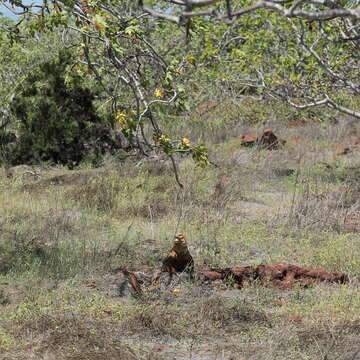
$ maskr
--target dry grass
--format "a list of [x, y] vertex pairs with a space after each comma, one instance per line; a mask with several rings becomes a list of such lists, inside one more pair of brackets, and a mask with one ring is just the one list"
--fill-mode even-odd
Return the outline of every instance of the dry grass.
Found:
[[[193, 140], [207, 140], [212, 160], [219, 166], [206, 169], [195, 169], [190, 159], [179, 159], [179, 168], [184, 190], [177, 188], [169, 163], [160, 155], [134, 163], [108, 159], [102, 169], [82, 169], [71, 172], [62, 168], [17, 168], [12, 177], [2, 168], [0, 175], [0, 359], [218, 359], [355, 359], [360, 349], [358, 337], [360, 307], [358, 281], [360, 277], [359, 176], [359, 148], [347, 155], [339, 155], [334, 143], [349, 145], [353, 136], [360, 135], [359, 125], [339, 119], [328, 121], [333, 114], [299, 114], [268, 102], [260, 104], [249, 100], [236, 104], [227, 104], [227, 114], [221, 107], [192, 116], [181, 123], [162, 121], [170, 132], [188, 133], [192, 129]], [[266, 263], [279, 261], [349, 273], [352, 282], [348, 286], [318, 285], [309, 289], [278, 290], [254, 285], [241, 289], [204, 287], [185, 282], [168, 289], [156, 288], [139, 298], [119, 297], [116, 269], [148, 271], [158, 269], [162, 258], [172, 246], [173, 236], [179, 232], [185, 233], [197, 267], [220, 267]], [[283, 139], [300, 138], [304, 141], [289, 142], [281, 149], [274, 151], [242, 148], [238, 136], [249, 130], [263, 130], [270, 127]], [[305, 127], [287, 128], [287, 122], [309, 115], [317, 121]], [[209, 129], [203, 126], [204, 118], [209, 122]]]
[[83, 360], [120, 359], [128, 360], [161, 358], [150, 356], [149, 352], [143, 350], [139, 352], [133, 349], [121, 340], [123, 336], [122, 331], [116, 327], [116, 325], [109, 321], [94, 320], [66, 312], [68, 313], [46, 314], [32, 320], [26, 321], [20, 324], [13, 324], [10, 331], [13, 341], [18, 345], [1, 358], [6, 359], [40, 359]]

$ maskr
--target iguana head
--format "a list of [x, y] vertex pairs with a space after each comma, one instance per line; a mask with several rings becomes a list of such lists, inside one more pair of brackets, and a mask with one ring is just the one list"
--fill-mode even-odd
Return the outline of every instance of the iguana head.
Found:
[[187, 249], [186, 239], [184, 235], [182, 234], [177, 234], [176, 236], [175, 234], [174, 247], [176, 249], [182, 249], [186, 248]]

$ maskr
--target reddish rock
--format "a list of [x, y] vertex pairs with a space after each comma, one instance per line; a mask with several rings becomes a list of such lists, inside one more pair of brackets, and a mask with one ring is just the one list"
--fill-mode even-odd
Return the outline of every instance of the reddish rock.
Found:
[[282, 263], [272, 263], [274, 264], [265, 265], [227, 268], [225, 269], [211, 270], [218, 275], [213, 275], [217, 280], [223, 276], [224, 280], [230, 278], [238, 285], [242, 287], [245, 281], [250, 283], [256, 279], [265, 285], [267, 284], [284, 289], [289, 289], [298, 284], [304, 286], [308, 286], [315, 283], [322, 282], [330, 282], [345, 283], [350, 280], [346, 274], [334, 272], [330, 272], [323, 270], [300, 267], [295, 265]]
[[235, 277], [241, 278], [242, 277], [248, 277], [253, 276], [256, 272], [256, 267], [252, 266], [248, 266], [242, 267], [235, 266], [224, 271], [228, 271]]
[[218, 271], [214, 271], [211, 270], [207, 271], [200, 271], [197, 273], [198, 277], [204, 279], [206, 282], [206, 280], [211, 281], [219, 280], [223, 280], [225, 277], [224, 273]]
[[[268, 265], [250, 266], [241, 267], [237, 266], [229, 268], [202, 270], [196, 272], [195, 277], [197, 280], [213, 286], [219, 285], [224, 283], [237, 285], [241, 289], [245, 283], [251, 283], [255, 281], [259, 284], [276, 287], [282, 289], [290, 289], [296, 286], [306, 287], [321, 282], [339, 283], [341, 284], [348, 283], [349, 279], [348, 275], [338, 272], [331, 272], [320, 269], [307, 268], [285, 263], [273, 263]], [[138, 279], [135, 274], [123, 269], [119, 274], [121, 279], [119, 291], [119, 295], [141, 295], [143, 290]], [[159, 277], [152, 277], [154, 281], [148, 286], [142, 285], [148, 291], [159, 287], [155, 286], [159, 281]], [[125, 291], [127, 287], [131, 291]]]
[[280, 263], [274, 263], [267, 265], [259, 265], [258, 270], [260, 279], [271, 282], [275, 285], [282, 287], [286, 287], [291, 288], [297, 283], [301, 284], [305, 286], [319, 282], [328, 282], [345, 283], [349, 281], [347, 274], [336, 272], [330, 272], [323, 270], [301, 267], [295, 265]]
[[251, 132], [241, 136], [241, 138], [240, 139], [243, 145], [246, 146], [251, 146], [255, 145], [256, 142], [258, 138], [259, 134], [256, 132]]
[[250, 266], [243, 267], [239, 267], [235, 267], [223, 269], [219, 271], [222, 271], [225, 277], [225, 280], [230, 280], [237, 284], [241, 289], [246, 281], [246, 283], [247, 283], [253, 280], [257, 275], [256, 271], [256, 267]]
[[268, 129], [261, 134], [260, 134], [256, 132], [251, 132], [244, 135], [240, 138], [243, 146], [247, 146], [249, 147], [257, 145], [260, 149], [275, 150], [286, 143], [286, 141], [278, 138], [274, 133], [272, 130]]
[[284, 145], [286, 141], [284, 140], [279, 139], [273, 132], [274, 131], [267, 129], [269, 130], [265, 130], [261, 137], [258, 141], [259, 145], [259, 147], [263, 149], [274, 150], [278, 149], [281, 145]]

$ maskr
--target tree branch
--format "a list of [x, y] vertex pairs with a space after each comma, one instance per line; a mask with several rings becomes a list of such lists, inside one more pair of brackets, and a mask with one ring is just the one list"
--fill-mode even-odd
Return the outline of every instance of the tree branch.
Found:
[[[343, 8], [328, 0], [298, 0], [289, 8], [282, 6], [293, 1], [291, 0], [260, 0], [250, 7], [243, 8], [237, 11], [229, 13], [229, 0], [226, 0], [226, 13], [221, 14], [216, 10], [212, 8], [208, 8], [201, 11], [192, 12], [184, 11], [178, 16], [173, 15], [169, 12], [161, 12], [148, 7], [143, 7], [145, 11], [154, 17], [166, 20], [178, 24], [182, 24], [186, 18], [195, 17], [201, 17], [208, 16], [220, 19], [229, 19], [230, 15], [232, 19], [243, 15], [261, 8], [275, 11], [286, 17], [313, 20], [324, 20], [338, 18], [353, 18], [360, 19], [360, 5], [356, 8]], [[177, 1], [176, 4], [187, 6], [193, 8], [200, 8], [221, 3], [223, 0], [189, 0], [181, 2]], [[317, 10], [312, 11], [304, 10], [305, 5], [313, 5], [317, 6]], [[328, 6], [328, 9], [321, 9]]]

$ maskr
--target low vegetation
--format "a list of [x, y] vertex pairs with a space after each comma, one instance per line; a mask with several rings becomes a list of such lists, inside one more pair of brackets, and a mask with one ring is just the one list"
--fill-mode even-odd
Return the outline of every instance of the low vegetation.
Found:
[[[94, 168], [85, 163], [75, 170], [59, 166], [30, 166], [2, 167], [0, 177], [0, 359], [228, 359], [355, 359], [359, 351], [360, 308], [358, 283], [360, 275], [359, 148], [351, 142], [360, 135], [359, 125], [339, 116], [333, 124], [329, 119], [330, 114], [317, 113], [317, 122], [296, 127], [288, 126], [293, 119], [304, 117], [301, 113], [287, 113], [282, 106], [259, 100], [250, 107], [239, 104], [224, 115], [224, 121], [237, 114], [237, 128], [224, 127], [220, 138], [205, 130], [194, 114], [179, 124], [206, 141], [213, 166], [197, 169], [190, 158], [177, 158], [183, 190], [176, 184], [170, 161], [160, 153], [144, 159], [122, 159], [109, 155], [104, 156], [101, 167]], [[174, 233], [185, 233], [197, 269], [262, 264], [278, 261], [348, 273], [351, 282], [345, 285], [327, 284], [284, 290], [254, 284], [238, 289], [230, 284], [213, 288], [197, 282], [176, 281], [168, 288], [155, 287], [138, 297], [120, 293], [118, 269], [151, 273], [161, 267], [161, 261], [171, 247]], [[276, 151], [242, 146], [240, 136], [250, 131], [260, 132], [269, 127], [286, 143]], [[210, 123], [221, 116], [214, 110], [203, 118]], [[345, 155], [336, 144], [352, 148]]]

